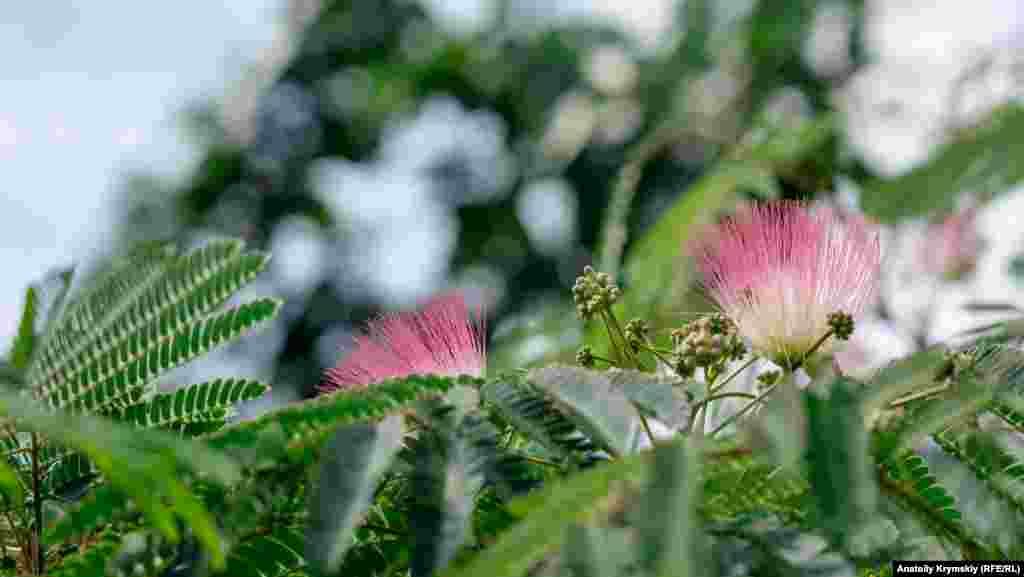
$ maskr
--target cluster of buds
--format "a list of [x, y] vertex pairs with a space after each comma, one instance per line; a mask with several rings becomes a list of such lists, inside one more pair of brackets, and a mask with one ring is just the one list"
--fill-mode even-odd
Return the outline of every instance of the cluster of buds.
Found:
[[621, 296], [621, 291], [618, 286], [611, 282], [610, 276], [606, 273], [598, 273], [591, 266], [586, 266], [581, 276], [576, 279], [572, 291], [577, 313], [583, 321], [590, 320], [594, 316], [610, 308]]
[[691, 377], [698, 367], [705, 368], [720, 368], [731, 361], [741, 359], [746, 353], [746, 347], [739, 335], [735, 323], [726, 316], [716, 313], [699, 318], [676, 330], [671, 333], [673, 352], [674, 369], [683, 377]]
[[940, 369], [936, 379], [940, 381], [948, 379], [954, 381], [958, 381], [970, 371], [974, 369], [974, 355], [968, 351], [947, 351], [945, 354], [944, 362]]
[[647, 343], [650, 330], [649, 324], [645, 320], [637, 318], [629, 321], [624, 328], [624, 336], [628, 345], [634, 353], [639, 352], [641, 345]]
[[854, 321], [851, 315], [841, 311], [831, 313], [827, 315], [827, 323], [832, 332], [833, 337], [838, 340], [845, 341], [850, 339], [854, 331]]
[[595, 358], [593, 354], [593, 349], [588, 345], [583, 345], [577, 352], [575, 358], [576, 363], [585, 368], [592, 368], [595, 362]]

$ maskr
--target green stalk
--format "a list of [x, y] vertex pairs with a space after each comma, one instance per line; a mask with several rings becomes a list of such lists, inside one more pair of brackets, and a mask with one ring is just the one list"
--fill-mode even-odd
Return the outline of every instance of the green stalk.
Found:
[[777, 382], [764, 391], [753, 400], [727, 419], [712, 431], [709, 436], [713, 438], [716, 435], [722, 430], [737, 420], [763, 401], [768, 395], [778, 387], [780, 383], [785, 382], [792, 384], [793, 377], [796, 372], [786, 370]]

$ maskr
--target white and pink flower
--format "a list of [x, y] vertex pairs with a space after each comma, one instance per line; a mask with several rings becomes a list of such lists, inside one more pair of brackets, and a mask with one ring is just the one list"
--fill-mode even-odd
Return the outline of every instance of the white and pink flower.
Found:
[[432, 374], [446, 376], [483, 376], [486, 364], [485, 332], [482, 315], [478, 314], [473, 318], [461, 294], [452, 293], [431, 300], [419, 311], [387, 315], [370, 322], [364, 334], [355, 337], [355, 348], [339, 365], [327, 370], [320, 388], [325, 392], [340, 389], [360, 388], [392, 378], [399, 378], [415, 374]]
[[918, 258], [925, 271], [949, 281], [960, 280], [974, 270], [983, 247], [983, 243], [976, 226], [977, 210], [973, 207], [968, 207], [951, 214], [941, 221], [929, 224], [918, 246]]
[[[825, 207], [814, 208], [792, 200], [742, 206], [734, 215], [709, 228], [692, 246], [708, 295], [722, 311], [736, 323], [739, 331], [755, 351], [785, 367], [801, 360], [830, 329], [829, 315], [838, 311], [857, 318], [872, 304], [878, 287], [880, 268], [880, 248], [878, 231], [859, 216], [842, 214]], [[835, 339], [829, 339], [816, 351], [824, 353], [833, 351]]]

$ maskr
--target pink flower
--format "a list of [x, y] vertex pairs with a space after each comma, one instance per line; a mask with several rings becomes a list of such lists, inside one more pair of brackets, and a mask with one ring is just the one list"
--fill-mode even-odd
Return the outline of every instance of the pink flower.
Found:
[[982, 248], [982, 242], [976, 230], [976, 211], [972, 206], [952, 214], [940, 222], [933, 223], [928, 226], [924, 237], [918, 246], [918, 256], [926, 272], [939, 276], [952, 281], [959, 280], [973, 271]]
[[485, 369], [485, 334], [482, 315], [478, 314], [476, 321], [471, 317], [463, 297], [457, 292], [432, 299], [419, 311], [387, 315], [369, 323], [364, 334], [355, 337], [355, 349], [337, 366], [326, 370], [320, 389], [324, 391], [363, 387], [392, 378], [398, 378], [416, 374], [433, 374], [445, 376], [471, 375], [482, 376]]
[[[872, 303], [879, 282], [880, 250], [878, 233], [860, 217], [838, 213], [828, 208], [813, 210], [797, 201], [742, 206], [735, 215], [711, 227], [692, 247], [708, 295], [726, 315], [733, 319], [741, 335], [748, 340], [754, 350], [783, 366], [789, 366], [798, 361], [830, 330], [828, 315], [840, 311], [856, 319]], [[817, 351], [824, 353], [833, 350], [835, 339], [829, 339]]]

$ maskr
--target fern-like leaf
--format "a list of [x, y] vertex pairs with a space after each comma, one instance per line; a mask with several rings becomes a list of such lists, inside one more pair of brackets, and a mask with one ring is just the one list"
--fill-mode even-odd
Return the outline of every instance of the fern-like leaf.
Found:
[[46, 435], [53, 440], [83, 453], [101, 470], [108, 481], [130, 498], [137, 508], [145, 514], [156, 529], [172, 541], [181, 537], [175, 519], [185, 519], [210, 554], [214, 564], [223, 565], [224, 557], [215, 521], [184, 484], [182, 469], [202, 472], [212, 481], [230, 484], [240, 478], [240, 470], [236, 463], [219, 452], [212, 451], [197, 443], [186, 441], [158, 431], [143, 431], [94, 417], [45, 411], [23, 397], [3, 392], [0, 396], [0, 413], [18, 419], [20, 427]]
[[92, 284], [85, 289], [81, 295], [65, 295], [65, 309], [54, 312], [51, 325], [52, 329], [44, 336], [40, 352], [29, 369], [27, 377], [30, 383], [40, 383], [69, 364], [73, 357], [106, 329], [116, 317], [140, 295], [150, 289], [166, 272], [168, 266], [173, 262], [174, 247], [166, 243], [148, 243], [140, 245], [121, 258], [114, 259]]
[[243, 379], [217, 379], [212, 381], [190, 385], [169, 393], [159, 394], [143, 402], [112, 410], [108, 414], [113, 418], [131, 423], [144, 428], [165, 428], [191, 423], [213, 421], [223, 421], [229, 409], [238, 403], [258, 398], [269, 390], [269, 386], [255, 381]]
[[236, 542], [229, 556], [226, 568], [220, 575], [227, 577], [241, 576], [266, 577], [291, 577], [306, 566], [304, 551], [304, 527], [296, 525], [283, 525], [271, 527], [261, 527], [242, 537]]
[[955, 506], [956, 500], [939, 482], [931, 472], [925, 459], [911, 450], [907, 450], [883, 463], [880, 475], [880, 483], [884, 493], [891, 497], [925, 526], [929, 528], [938, 536], [960, 546], [966, 558], [979, 559], [990, 559], [1004, 557], [999, 551], [982, 542], [963, 522], [963, 515]]
[[577, 428], [576, 424], [564, 415], [559, 409], [555, 400], [538, 386], [511, 377], [502, 380], [489, 382], [481, 388], [481, 398], [495, 408], [502, 418], [512, 424], [519, 431], [560, 457], [566, 459], [581, 459], [582, 464], [591, 464], [601, 459], [596, 454], [598, 447]]
[[15, 338], [10, 357], [10, 362], [16, 371], [25, 371], [29, 367], [36, 345], [37, 338], [35, 327], [37, 313], [38, 297], [36, 287], [29, 287], [26, 292], [22, 315]]
[[97, 383], [129, 368], [134, 358], [159, 345], [160, 341], [175, 333], [185, 332], [223, 302], [264, 268], [267, 260], [265, 255], [240, 253], [241, 244], [236, 241], [211, 244], [178, 259], [144, 291], [135, 300], [123, 299], [128, 303], [101, 328], [75, 341], [73, 348], [63, 348], [60, 354], [44, 360], [38, 373], [30, 376], [34, 390], [62, 407], [80, 397]]
[[167, 371], [208, 352], [215, 347], [234, 339], [275, 315], [282, 302], [276, 299], [265, 298], [244, 304], [189, 326], [168, 327], [127, 343], [117, 350], [115, 356], [109, 358], [110, 364], [81, 375], [80, 380], [67, 387], [57, 389], [48, 397], [50, 405], [56, 407], [68, 407], [73, 410], [95, 412], [113, 406], [126, 406], [140, 402], [145, 385]]
[[[414, 375], [405, 378], [388, 380], [360, 390], [343, 390], [270, 411], [256, 419], [233, 424], [207, 437], [207, 442], [215, 448], [249, 453], [247, 449], [257, 447], [267, 449], [266, 438], [276, 436], [279, 440], [273, 442], [280, 447], [301, 447], [317, 445], [338, 426], [358, 422], [379, 419], [411, 405], [421, 399], [443, 395], [457, 382], [474, 383], [475, 379], [463, 377], [457, 379], [430, 375]], [[262, 461], [272, 461], [274, 456], [264, 452], [254, 455]]]

